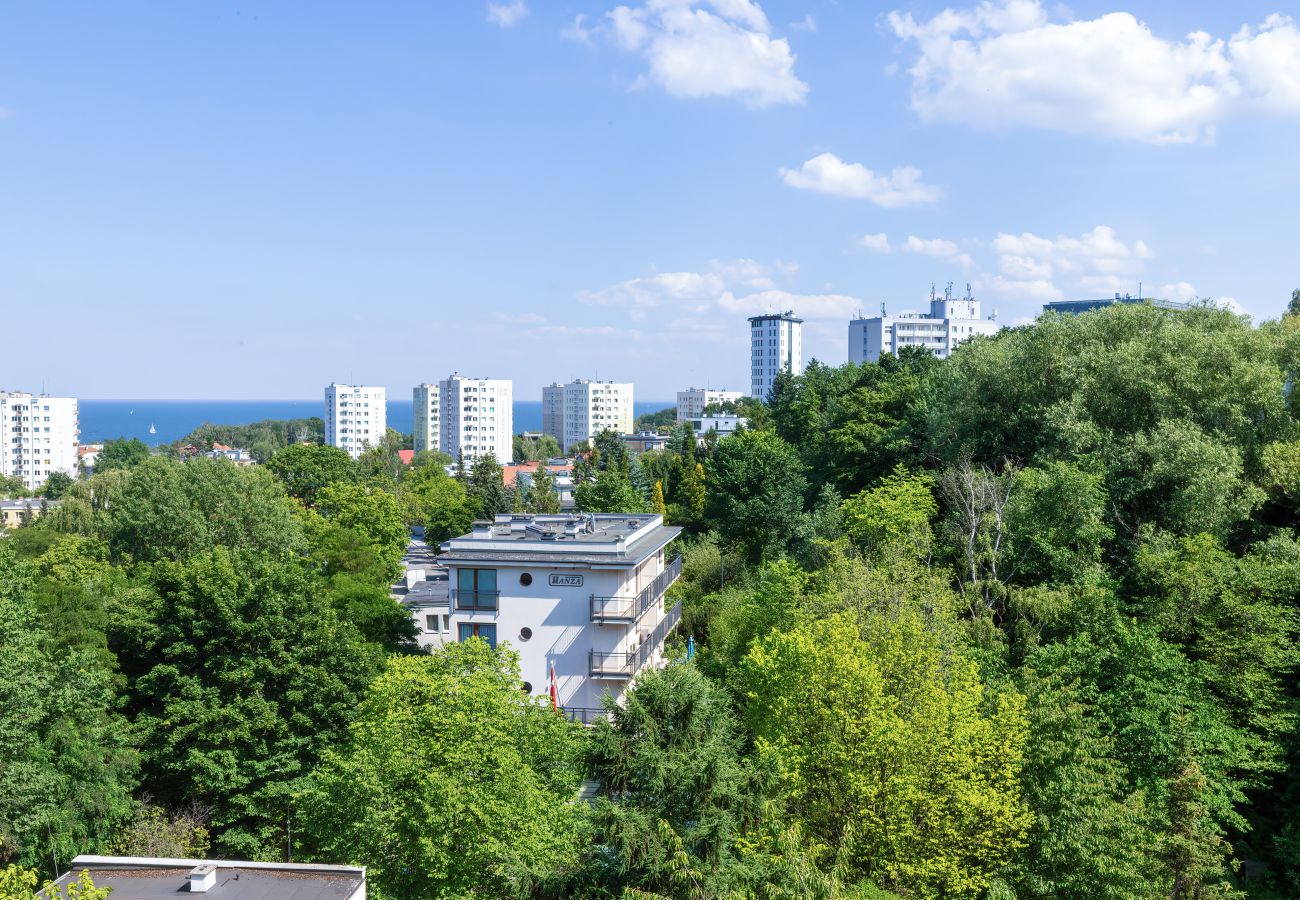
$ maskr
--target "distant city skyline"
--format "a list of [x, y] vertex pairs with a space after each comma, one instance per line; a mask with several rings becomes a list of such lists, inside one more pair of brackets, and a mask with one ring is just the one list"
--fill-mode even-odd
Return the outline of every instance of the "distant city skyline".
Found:
[[1032, 320], [1045, 301], [1142, 293], [1167, 299], [1212, 298], [1261, 320], [1278, 317], [1300, 279], [1294, 268], [1295, 210], [1300, 203], [1300, 31], [1281, 3], [1034, 2], [863, 4], [737, 0], [527, 0], [431, 4], [234, 6], [149, 3], [79, 7], [9, 3], [0, 50], [0, 315], [22, 333], [0, 357], [0, 388], [102, 399], [313, 399], [328, 382], [383, 385], [393, 399], [456, 371], [513, 381], [517, 398], [540, 399], [543, 385], [588, 377], [635, 383], [637, 397], [669, 399], [685, 387], [749, 388], [748, 316], [791, 309], [804, 320], [803, 361], [844, 362], [850, 318], [927, 307], [931, 283], [973, 293], [1006, 326]]

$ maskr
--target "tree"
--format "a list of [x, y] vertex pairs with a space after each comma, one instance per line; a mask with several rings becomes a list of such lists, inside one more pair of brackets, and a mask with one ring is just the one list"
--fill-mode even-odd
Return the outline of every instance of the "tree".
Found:
[[881, 480], [876, 487], [844, 500], [841, 505], [845, 530], [861, 548], [878, 558], [889, 557], [899, 554], [922, 559], [930, 554], [933, 538], [930, 522], [937, 515], [938, 507], [933, 495], [933, 479], [924, 474], [914, 475], [900, 464], [892, 473]]
[[516, 654], [506, 648], [492, 649], [478, 639], [447, 646], [431, 656], [393, 657], [360, 706], [346, 742], [330, 750], [299, 801], [300, 819], [311, 854], [320, 859], [365, 863], [372, 891], [378, 898], [489, 896], [526, 896], [537, 886], [553, 882], [576, 865], [583, 840], [579, 807], [571, 802], [581, 775], [577, 766], [578, 728], [521, 692]]
[[207, 811], [203, 807], [193, 804], [180, 810], [168, 811], [158, 806], [147, 794], [137, 806], [130, 820], [118, 834], [113, 849], [115, 855], [156, 858], [201, 859], [208, 855], [210, 840]]
[[9, 498], [20, 498], [28, 496], [29, 492], [24, 481], [20, 478], [16, 476], [0, 476], [0, 497]]
[[72, 485], [75, 479], [63, 472], [51, 472], [40, 492], [46, 500], [58, 500]]
[[708, 494], [706, 512], [725, 541], [742, 546], [751, 561], [758, 561], [787, 544], [802, 510], [805, 481], [802, 466], [792, 448], [773, 433], [766, 432], [745, 432], [721, 440], [706, 470], [711, 488]]
[[468, 484], [467, 495], [475, 518], [491, 520], [499, 513], [506, 513], [510, 511], [510, 500], [509, 493], [504, 485], [502, 469], [494, 455], [488, 453], [475, 460]]
[[725, 897], [738, 879], [737, 844], [746, 826], [758, 818], [764, 803], [759, 777], [742, 755], [743, 741], [726, 693], [687, 663], [642, 673], [626, 695], [625, 705], [607, 702], [613, 720], [597, 722], [587, 750], [588, 772], [600, 785], [600, 799], [593, 812], [597, 843], [606, 846], [619, 860], [613, 867], [602, 859], [593, 873], [614, 896], [629, 889], [682, 897]]
[[395, 497], [385, 490], [368, 488], [359, 484], [336, 482], [325, 487], [317, 494], [316, 507], [327, 520], [341, 528], [350, 529], [366, 536], [389, 569], [390, 580], [396, 578], [410, 535], [405, 519]]
[[606, 513], [633, 513], [645, 511], [645, 501], [632, 486], [626, 475], [614, 468], [597, 472], [593, 480], [584, 481], [576, 486], [574, 492], [574, 502], [577, 509], [587, 512]]
[[117, 825], [129, 816], [136, 771], [136, 757], [131, 747], [129, 727], [117, 712], [111, 677], [90, 651], [56, 649], [39, 624], [30, 592], [34, 574], [28, 564], [17, 561], [9, 540], [0, 541], [0, 827], [0, 862], [15, 860], [23, 866], [44, 866], [53, 859], [64, 863], [79, 853], [105, 850]]
[[1292, 290], [1291, 298], [1287, 308], [1287, 314], [1300, 315], [1300, 288]]
[[667, 511], [664, 499], [663, 483], [661, 479], [655, 481], [651, 501], [651, 510], [655, 513], [663, 517], [667, 522]]
[[283, 833], [295, 789], [328, 746], [340, 738], [380, 660], [352, 626], [340, 623], [299, 562], [249, 551], [220, 549], [181, 562], [161, 561], [147, 567], [148, 594], [139, 608], [123, 612], [114, 640], [132, 689], [130, 704], [143, 753], [145, 782], [161, 803], [174, 808], [196, 803], [210, 809], [214, 843], [219, 852], [239, 858], [262, 858], [284, 846]]
[[545, 434], [535, 437], [527, 437], [521, 434], [516, 434], [512, 439], [513, 461], [518, 462], [529, 462], [534, 461], [543, 462], [562, 456], [562, 449], [554, 436]]
[[529, 511], [540, 514], [555, 514], [561, 512], [561, 502], [555, 483], [555, 478], [545, 465], [540, 465], [532, 475], [529, 496], [530, 502]]
[[867, 614], [857, 625], [847, 614], [771, 632], [751, 650], [742, 667], [740, 683], [759, 752], [772, 758], [788, 791], [789, 809], [810, 838], [826, 846], [826, 859], [862, 878], [921, 897], [978, 897], [1017, 850], [1032, 819], [1018, 791], [1026, 731], [1023, 697], [1010, 691], [988, 692], [981, 684], [975, 664], [946, 648], [917, 612], [906, 607]]
[[301, 445], [297, 444], [277, 451], [266, 463], [267, 468], [283, 481], [287, 492], [309, 506], [314, 506], [318, 492], [330, 484], [337, 482], [352, 482], [358, 478], [357, 466], [348, 453], [340, 448], [322, 444]]
[[441, 466], [431, 465], [413, 469], [402, 484], [406, 521], [410, 524], [424, 524], [426, 540], [434, 545], [469, 531], [473, 517], [466, 491], [461, 482], [448, 475]]
[[104, 442], [102, 450], [96, 455], [95, 472], [100, 473], [120, 469], [130, 469], [142, 463], [150, 457], [149, 447], [142, 441], [135, 438], [130, 439], [120, 438]]
[[35, 891], [37, 872], [11, 865], [0, 871], [0, 900], [94, 900], [107, 900], [112, 889], [107, 887], [97, 887], [87, 870], [83, 870], [75, 879], [71, 878], [63, 884], [48, 881], [38, 895]]

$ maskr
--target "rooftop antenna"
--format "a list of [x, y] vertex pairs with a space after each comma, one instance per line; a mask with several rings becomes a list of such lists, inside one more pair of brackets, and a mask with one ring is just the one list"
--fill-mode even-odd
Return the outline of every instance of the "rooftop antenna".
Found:
[[1141, 300], [1143, 299], [1142, 284], [1139, 280], [1139, 286], [1138, 299]]
[[951, 301], [952, 297], [953, 283], [951, 281], [947, 283], [945, 290], [945, 301]]
[[936, 293], [935, 284], [933, 281], [931, 285], [931, 290], [930, 299], [932, 303], [936, 300]]
[[971, 283], [968, 282], [966, 285], [966, 294], [965, 299], [968, 301], [973, 301], [972, 288]]
[[880, 312], [882, 317], [885, 317], [887, 314], [887, 310], [886, 303], [882, 301], [880, 305]]
[[991, 312], [989, 316], [989, 320], [996, 322], [998, 315], [998, 311], [995, 307]]

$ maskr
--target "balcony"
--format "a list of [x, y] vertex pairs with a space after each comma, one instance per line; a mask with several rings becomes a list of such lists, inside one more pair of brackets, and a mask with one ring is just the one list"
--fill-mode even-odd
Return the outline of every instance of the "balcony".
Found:
[[455, 609], [460, 611], [497, 613], [499, 606], [500, 591], [473, 591], [451, 590], [451, 599]]
[[593, 650], [589, 651], [589, 673], [591, 677], [624, 678], [630, 679], [647, 665], [656, 651], [661, 647], [668, 634], [677, 626], [681, 616], [681, 605], [680, 601], [671, 607], [665, 617], [633, 652], [609, 652]]
[[571, 721], [583, 725], [593, 725], [598, 721], [610, 718], [610, 713], [604, 708], [570, 707], [561, 707], [560, 711]]
[[664, 593], [680, 576], [682, 569], [682, 557], [679, 555], [670, 562], [664, 571], [634, 597], [590, 597], [590, 615], [592, 623], [632, 623], [639, 620], [646, 610], [657, 603]]

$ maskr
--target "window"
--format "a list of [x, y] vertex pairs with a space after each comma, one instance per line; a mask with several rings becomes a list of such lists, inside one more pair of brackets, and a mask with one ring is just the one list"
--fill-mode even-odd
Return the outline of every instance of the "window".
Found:
[[467, 609], [496, 610], [498, 603], [496, 569], [480, 569], [462, 568], [457, 570], [458, 582], [457, 609]]
[[438, 631], [438, 619], [440, 618], [436, 615], [425, 615], [425, 632], [434, 632]]
[[520, 629], [519, 638], [522, 642], [527, 642], [533, 635], [532, 629], [528, 627], [524, 627]]
[[459, 642], [465, 642], [473, 637], [477, 637], [487, 642], [489, 646], [495, 648], [496, 644], [496, 625], [488, 623], [458, 623], [458, 638]]
[[525, 572], [520, 575], [519, 580], [520, 584], [526, 587], [532, 584], [533, 579], [530, 573]]

